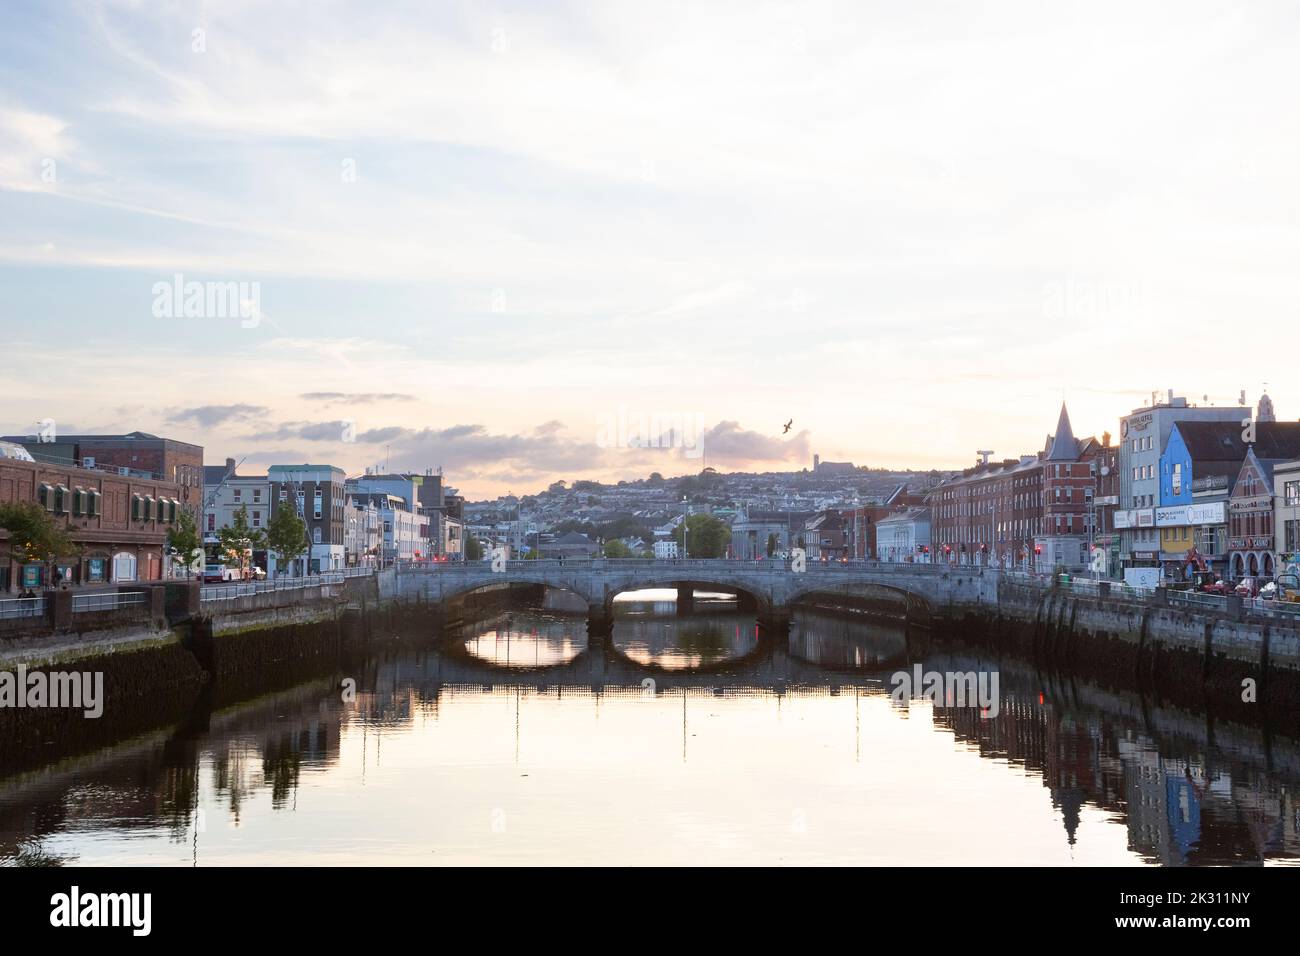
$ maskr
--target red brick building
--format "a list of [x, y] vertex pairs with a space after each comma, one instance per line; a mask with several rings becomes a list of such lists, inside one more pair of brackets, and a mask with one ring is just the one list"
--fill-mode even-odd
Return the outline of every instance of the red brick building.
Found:
[[179, 499], [186, 508], [191, 510], [197, 521], [201, 519], [203, 502], [203, 447], [137, 431], [121, 435], [55, 435], [44, 441], [36, 436], [6, 436], [0, 439], [22, 445], [38, 460], [71, 467], [80, 466], [113, 472], [142, 473], [157, 479], [174, 483], [181, 489]]
[[1046, 565], [1054, 566], [1062, 555], [1069, 555], [1068, 567], [1077, 567], [1088, 559], [1086, 548], [1093, 523], [1098, 522], [1096, 494], [1102, 469], [1108, 465], [1107, 481], [1117, 482], [1116, 449], [1091, 437], [1081, 441], [1074, 438], [1064, 404], [1054, 436], [1049, 436], [1041, 452], [999, 462], [984, 461], [935, 487], [927, 497], [931, 512], [931, 539], [936, 561], [970, 565], [987, 565], [1040, 570]]
[[[73, 542], [82, 548], [80, 554], [62, 561], [59, 569], [67, 582], [74, 585], [156, 580], [164, 576], [166, 538], [181, 508], [182, 486], [174, 482], [85, 468], [0, 457], [0, 503], [36, 502], [67, 530]], [[0, 592], [49, 586], [43, 566], [15, 562], [9, 546], [9, 533], [0, 528]]]

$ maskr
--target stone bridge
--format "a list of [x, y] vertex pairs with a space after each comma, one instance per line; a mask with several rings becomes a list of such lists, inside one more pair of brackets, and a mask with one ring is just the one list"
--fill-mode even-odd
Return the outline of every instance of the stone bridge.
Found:
[[539, 587], [565, 590], [580, 596], [588, 606], [589, 633], [608, 634], [612, 625], [612, 601], [621, 593], [646, 589], [677, 589], [681, 606], [688, 608], [694, 590], [736, 593], [742, 608], [753, 610], [760, 621], [779, 629], [788, 624], [791, 609], [798, 601], [821, 597], [878, 600], [893, 598], [905, 607], [908, 619], [924, 621], [935, 615], [997, 604], [999, 571], [987, 568], [957, 568], [920, 564], [894, 564], [871, 561], [809, 562], [801, 570], [787, 560], [742, 561], [721, 559], [570, 559], [451, 563], [399, 569], [393, 579], [391, 597], [399, 601], [424, 601], [454, 606], [467, 595], [484, 589], [507, 587]]

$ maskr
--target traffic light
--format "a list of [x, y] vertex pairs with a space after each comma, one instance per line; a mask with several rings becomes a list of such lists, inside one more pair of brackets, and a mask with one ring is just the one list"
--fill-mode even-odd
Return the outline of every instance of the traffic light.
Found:
[[1034, 549], [1035, 555], [1042, 555], [1042, 547], [1037, 545], [1036, 545]]

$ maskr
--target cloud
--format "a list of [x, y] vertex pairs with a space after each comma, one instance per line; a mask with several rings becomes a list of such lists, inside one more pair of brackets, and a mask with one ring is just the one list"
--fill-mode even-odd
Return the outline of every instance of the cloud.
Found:
[[310, 441], [341, 442], [349, 423], [343, 420], [321, 422], [300, 421], [284, 423], [272, 429], [262, 431], [243, 436], [245, 440], [257, 442], [264, 441], [281, 441], [293, 439]]
[[209, 428], [228, 422], [244, 420], [258, 416], [264, 416], [271, 411], [267, 407], [242, 403], [227, 405], [209, 405], [173, 410], [168, 413], [167, 421], [173, 423], [188, 423]]
[[739, 467], [758, 462], [806, 461], [810, 455], [810, 431], [802, 430], [787, 440], [744, 429], [735, 421], [723, 421], [705, 431], [701, 439], [704, 454], [710, 464], [727, 464]]
[[377, 393], [333, 392], [324, 391], [303, 393], [299, 396], [303, 401], [342, 402], [350, 404], [370, 404], [380, 402], [406, 402], [415, 400], [415, 396], [403, 393]]

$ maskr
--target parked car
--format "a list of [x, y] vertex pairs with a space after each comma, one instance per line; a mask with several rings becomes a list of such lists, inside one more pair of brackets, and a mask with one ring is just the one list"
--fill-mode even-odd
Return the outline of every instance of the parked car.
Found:
[[238, 572], [237, 569], [232, 568], [222, 564], [207, 564], [204, 569], [202, 579], [203, 583], [219, 583], [236, 580]]
[[1259, 595], [1261, 584], [1261, 579], [1254, 577], [1245, 577], [1238, 582], [1234, 590], [1235, 594], [1240, 596], [1253, 598]]

